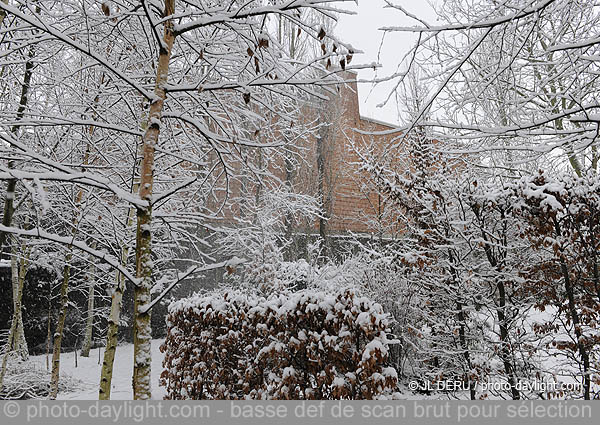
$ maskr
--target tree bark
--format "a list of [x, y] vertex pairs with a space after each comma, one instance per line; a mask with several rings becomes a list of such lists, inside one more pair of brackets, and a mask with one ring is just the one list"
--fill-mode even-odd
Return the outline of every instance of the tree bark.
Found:
[[[58, 391], [61, 346], [65, 320], [68, 308], [68, 297], [72, 255], [72, 246], [68, 246], [68, 251], [66, 255], [63, 270], [63, 281], [61, 285], [59, 315], [57, 326], [55, 330], [54, 337], [52, 363], [52, 367], [49, 399], [55, 399]], [[77, 227], [78, 219], [77, 215], [83, 196], [83, 189], [79, 189], [75, 201], [76, 208], [73, 219], [73, 239], [77, 232]], [[87, 165], [89, 161], [89, 148], [85, 154], [82, 164]]]
[[[111, 297], [111, 308], [108, 320], [108, 325], [105, 349], [102, 367], [99, 391], [99, 400], [109, 400], [111, 395], [112, 375], [118, 340], [119, 321], [123, 295], [125, 288], [125, 277], [121, 272], [117, 271], [115, 289]], [[129, 252], [128, 246], [123, 246], [121, 250], [121, 264], [126, 265]], [[129, 209], [125, 227], [131, 226], [133, 219], [133, 209]], [[136, 190], [137, 186], [136, 184], [133, 189]]]
[[[21, 328], [20, 334], [24, 337], [21, 313], [21, 308], [22, 286], [13, 299], [13, 303], [15, 308], [5, 355], [3, 356], [2, 367], [0, 374], [0, 391], [3, 384], [3, 380], [6, 370], [6, 366], [8, 355], [12, 348], [18, 344], [19, 324]], [[16, 120], [20, 121], [23, 117], [28, 101], [28, 94], [34, 65], [32, 60], [34, 55], [34, 50], [32, 46], [29, 51], [29, 57], [25, 64], [25, 69], [19, 104], [16, 115]], [[7, 185], [4, 208], [3, 210], [2, 225], [7, 227], [11, 226], [14, 213], [14, 202], [16, 190], [16, 179], [9, 179]], [[0, 259], [4, 258], [4, 253], [6, 249], [5, 244], [10, 236], [4, 232], [0, 232]], [[14, 267], [11, 259], [11, 268], [13, 287], [14, 292], [14, 281], [15, 277], [20, 281], [17, 267]], [[17, 134], [19, 128], [19, 124], [15, 124], [11, 129], [12, 134]], [[0, 24], [2, 23], [6, 15], [4, 12], [0, 15]], [[14, 167], [14, 162], [9, 160], [8, 167], [10, 169]], [[1, 0], [6, 4], [8, 4], [8, 0]], [[39, 5], [36, 9], [39, 13]]]
[[[473, 369], [471, 359], [468, 342], [466, 336], [466, 317], [463, 304], [460, 299], [461, 295], [457, 289], [456, 298], [456, 309], [459, 326], [459, 337], [460, 347], [463, 351], [463, 356], [465, 360], [468, 371], [465, 372], [464, 376], [465, 382], [469, 382], [470, 397], [471, 401], [476, 399], [476, 392], [470, 375]], [[452, 277], [452, 286], [459, 289], [457, 272], [454, 266], [450, 266], [450, 273]], [[447, 254], [451, 264], [455, 264], [455, 260], [453, 252], [450, 249]]]
[[[520, 399], [520, 393], [517, 387], [517, 379], [514, 366], [511, 360], [509, 325], [509, 321], [506, 314], [506, 303], [507, 299], [506, 288], [503, 282], [498, 280], [495, 285], [499, 295], [498, 304], [496, 308], [496, 314], [498, 319], [500, 331], [500, 345], [501, 343], [500, 355], [507, 378], [510, 385], [512, 399], [516, 400]], [[484, 252], [489, 263], [497, 272], [501, 272], [505, 261], [502, 257], [506, 258], [506, 250], [503, 255], [494, 256], [491, 245], [484, 227], [484, 223], [480, 215], [480, 208], [476, 205], [471, 205], [471, 208], [477, 218], [482, 238], [484, 241]], [[501, 213], [501, 220], [503, 224], [503, 237], [504, 249], [507, 250], [507, 231], [504, 210]]]
[[[63, 270], [63, 280], [61, 286], [60, 296], [59, 315], [58, 322], [54, 334], [53, 352], [52, 361], [52, 367], [49, 399], [55, 399], [58, 392], [61, 346], [64, 327], [68, 306], [68, 297], [72, 255], [72, 246], [68, 246], [68, 250], [66, 255]], [[73, 239], [77, 232], [77, 227], [78, 219], [77, 215], [83, 196], [83, 189], [79, 189], [75, 201], [76, 210], [74, 211], [73, 224]], [[89, 161], [89, 148], [84, 155], [83, 164], [87, 165]]]
[[464, 358], [467, 366], [469, 370], [464, 377], [465, 381], [469, 383], [470, 397], [471, 401], [476, 399], [476, 394], [474, 385], [472, 385], [472, 380], [470, 376], [470, 373], [472, 369], [472, 364], [468, 344], [466, 340], [466, 319], [463, 305], [460, 301], [456, 301], [457, 316], [459, 324], [459, 339]]
[[327, 225], [327, 221], [328, 211], [325, 192], [325, 162], [324, 145], [325, 141], [323, 137], [317, 137], [317, 161], [318, 183], [318, 195], [321, 208], [321, 215], [319, 218], [319, 234], [323, 244], [322, 247], [322, 251], [321, 255], [326, 258], [328, 256]]
[[501, 348], [500, 353], [507, 378], [511, 388], [511, 395], [514, 401], [520, 399], [520, 393], [517, 387], [515, 372], [512, 364], [510, 360], [510, 345], [508, 321], [505, 314], [506, 308], [506, 294], [505, 287], [503, 282], [498, 282], [497, 287], [499, 294], [499, 305], [497, 309], [497, 314], [499, 323]]
[[50, 372], [49, 359], [49, 355], [52, 337], [52, 301], [53, 283], [49, 281], [48, 302], [48, 307], [47, 328], [46, 351], [46, 370]]
[[92, 346], [93, 338], [94, 305], [94, 299], [95, 287], [94, 276], [92, 275], [88, 284], [88, 297], [87, 316], [85, 332], [84, 341], [82, 347], [81, 357], [88, 357]]
[[[568, 312], [574, 329], [576, 340], [576, 344], [581, 360], [581, 364], [583, 371], [584, 400], [590, 400], [591, 379], [590, 374], [590, 360], [588, 351], [585, 344], [584, 337], [581, 330], [581, 322], [575, 299], [575, 290], [571, 278], [568, 265], [564, 257], [559, 258], [560, 267], [564, 282], [564, 286], [567, 297]], [[562, 234], [560, 224], [555, 219], [554, 224], [555, 232], [558, 237]]]
[[561, 260], [561, 270], [563, 275], [566, 294], [567, 294], [568, 306], [569, 313], [572, 321], [577, 342], [577, 345], [583, 368], [583, 376], [584, 398], [586, 400], [590, 400], [590, 389], [591, 385], [590, 374], [590, 365], [589, 354], [586, 348], [581, 330], [581, 323], [575, 302], [574, 293], [574, 289], [572, 285], [567, 265], [564, 260]]
[[25, 362], [29, 356], [27, 342], [25, 336], [22, 314], [22, 296], [24, 288], [25, 277], [29, 260], [29, 251], [26, 249], [21, 258], [17, 258], [17, 252], [16, 247], [17, 241], [16, 236], [13, 240], [13, 253], [11, 261], [13, 292], [13, 316], [12, 320], [16, 322], [16, 333], [14, 339], [14, 346], [11, 348], [18, 353]]
[[53, 400], [57, 397], [59, 382], [60, 362], [61, 346], [64, 327], [68, 306], [68, 293], [71, 267], [70, 266], [70, 262], [73, 254], [69, 251], [65, 259], [65, 264], [63, 270], [63, 279], [60, 294], [60, 304], [58, 322], [55, 330], [53, 347], [52, 364], [49, 399]]
[[[33, 59], [35, 52], [32, 46], [29, 51], [28, 59], [25, 64], [25, 70], [23, 78], [23, 83], [21, 87], [21, 92], [18, 109], [16, 115], [16, 121], [20, 121], [23, 117], [28, 101], [29, 90], [34, 66]], [[7, 185], [5, 202], [2, 221], [2, 225], [7, 227], [11, 226], [14, 213], [14, 203], [16, 187], [16, 179], [9, 179]], [[0, 258], [3, 258], [3, 254], [5, 250], [5, 244], [8, 237], [5, 232], [0, 232]], [[16, 135], [21, 125], [16, 124], [11, 127], [11, 132]], [[14, 168], [14, 162], [9, 160], [8, 167], [10, 169]], [[36, 12], [39, 12], [39, 6], [36, 6]], [[2, 15], [2, 20], [5, 18]], [[3, 0], [6, 4], [8, 2]]]
[[[174, 26], [171, 19], [167, 19], [164, 24], [164, 35], [159, 55], [155, 88], [155, 98], [150, 105], [149, 118], [149, 126], [144, 135], [143, 139], [139, 195], [141, 199], [148, 202], [148, 206], [137, 209], [136, 250], [136, 276], [138, 280], [134, 289], [134, 369], [132, 386], [134, 399], [151, 399], [151, 330], [150, 311], [145, 308], [151, 302], [152, 270], [151, 226], [152, 214], [151, 202], [153, 186], [153, 176], [155, 149], [159, 139], [161, 118], [166, 94], [164, 87], [168, 79], [169, 64], [175, 39]], [[175, 7], [175, 0], [164, 0], [164, 16], [168, 17], [174, 13]]]
[[21, 304], [24, 285], [26, 266], [26, 260], [24, 257], [18, 265], [16, 254], [16, 241], [13, 241], [13, 255], [11, 259], [11, 265], [13, 281], [14, 308], [9, 335], [2, 361], [0, 373], [0, 392], [3, 387], [3, 381], [6, 372], [8, 359], [11, 352], [15, 351], [20, 354], [22, 359], [25, 360], [28, 358], [28, 353], [27, 344], [24, 335]]

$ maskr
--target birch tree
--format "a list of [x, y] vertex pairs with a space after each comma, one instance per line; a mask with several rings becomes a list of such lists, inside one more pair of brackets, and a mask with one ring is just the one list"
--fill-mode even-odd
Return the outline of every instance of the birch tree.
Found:
[[[96, 227], [100, 232], [75, 234], [67, 230], [73, 226], [45, 228], [42, 220], [30, 231], [6, 223], [0, 231], [43, 239], [71, 247], [108, 264], [135, 285], [135, 299], [133, 396], [137, 399], [150, 399], [151, 289], [156, 278], [176, 274], [182, 264], [191, 264], [186, 277], [205, 266], [206, 258], [197, 251], [204, 241], [197, 231], [217, 216], [212, 206], [226, 203], [236, 163], [247, 164], [245, 153], [265, 149], [284, 151], [285, 144], [278, 135], [302, 121], [300, 104], [311, 98], [327, 99], [327, 88], [338, 82], [326, 64], [340, 62], [352, 49], [311, 21], [304, 21], [303, 9], [332, 18], [338, 13], [333, 0], [219, 1], [202, 0], [188, 1], [94, 2], [39, 2], [39, 12], [28, 2], [17, 1], [0, 4], [14, 42], [3, 52], [23, 51], [33, 44], [37, 51], [51, 52], [63, 61], [40, 73], [36, 102], [22, 126], [38, 137], [27, 144], [11, 135], [3, 122], [0, 138], [30, 161], [27, 171], [5, 171], [1, 178], [35, 182], [40, 196], [46, 196], [52, 210], [56, 201], [51, 187], [85, 189], [89, 199], [98, 199], [112, 226]], [[309, 37], [323, 45], [320, 56], [310, 59], [291, 58], [270, 33], [270, 19], [290, 21]], [[58, 153], [64, 152], [68, 135], [82, 137], [92, 126], [97, 134], [89, 145], [99, 161], [86, 166], [81, 160], [70, 162]], [[131, 265], [120, 241], [128, 215], [130, 208], [135, 209], [135, 266]], [[97, 96], [81, 96], [83, 76], [93, 71], [106, 75]], [[111, 320], [119, 320], [115, 310]]]

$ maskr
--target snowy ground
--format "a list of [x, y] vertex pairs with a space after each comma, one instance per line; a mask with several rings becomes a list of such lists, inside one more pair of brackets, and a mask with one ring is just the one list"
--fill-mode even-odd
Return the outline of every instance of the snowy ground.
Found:
[[[76, 367], [75, 365], [75, 352], [63, 353], [61, 357], [61, 380], [68, 387], [68, 391], [60, 391], [57, 399], [70, 400], [97, 400], [102, 360], [104, 351], [100, 350], [100, 360], [98, 349], [92, 349], [88, 358], [81, 357], [78, 352]], [[112, 384], [111, 399], [116, 400], [133, 400], [131, 381], [133, 364], [133, 344], [124, 344], [118, 346], [115, 360]], [[158, 385], [159, 377], [163, 369], [162, 365], [163, 355], [158, 349], [165, 339], [152, 340], [152, 373], [151, 378], [153, 399], [162, 399], [166, 393], [165, 388]], [[414, 399], [468, 399], [468, 393], [440, 394], [426, 395], [412, 392], [405, 389], [399, 398]], [[31, 356], [25, 365], [29, 365], [39, 371], [49, 379], [49, 375], [46, 371], [46, 355]], [[563, 377], [560, 381], [569, 382], [573, 380]]]
[[[101, 364], [104, 353], [102, 349], [99, 363], [98, 349], [92, 349], [88, 358], [81, 357], [78, 352], [77, 361], [77, 367], [75, 367], [75, 352], [70, 352], [61, 354], [61, 364], [60, 368], [61, 376], [67, 376], [79, 381], [73, 391], [58, 393], [58, 399], [88, 400], [98, 400], [98, 388], [100, 380]], [[111, 399], [118, 400], [129, 400], [133, 399], [131, 379], [133, 366], [133, 344], [124, 344], [117, 347], [112, 383]], [[165, 394], [165, 387], [159, 387], [158, 380], [162, 370], [162, 364], [163, 354], [158, 350], [164, 339], [152, 340], [152, 399], [162, 399]], [[39, 368], [46, 368], [46, 356], [32, 356], [29, 361], [39, 364]]]

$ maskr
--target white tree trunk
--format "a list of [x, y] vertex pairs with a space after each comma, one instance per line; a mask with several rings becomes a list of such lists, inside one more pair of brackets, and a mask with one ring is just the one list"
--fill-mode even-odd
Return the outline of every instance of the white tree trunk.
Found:
[[[120, 313], [122, 305], [122, 300], [125, 287], [125, 277], [121, 272], [117, 271], [116, 276], [116, 285], [113, 293], [111, 297], [111, 308], [108, 320], [108, 325], [104, 357], [102, 366], [99, 390], [99, 400], [109, 400], [111, 395], [111, 391], [113, 367], [117, 348]], [[121, 249], [121, 264], [126, 266], [129, 253], [129, 247], [125, 245]], [[133, 221], [133, 209], [129, 209], [125, 227], [129, 227]], [[137, 184], [132, 188], [137, 191]]]
[[[134, 360], [133, 389], [134, 399], [151, 399], [151, 329], [150, 312], [146, 307], [151, 301], [152, 269], [151, 228], [152, 210], [151, 206], [153, 183], [154, 155], [160, 132], [160, 125], [166, 93], [164, 86], [168, 80], [169, 65], [175, 38], [172, 19], [167, 19], [164, 24], [164, 44], [160, 49], [157, 69], [155, 89], [156, 98], [151, 102], [148, 121], [149, 126], [144, 135], [143, 139], [139, 194], [141, 199], [149, 202], [147, 207], [138, 209], [137, 214], [136, 249], [136, 276], [139, 280], [134, 289]], [[164, 16], [169, 16], [173, 14], [175, 9], [175, 0], [164, 0]]]
[[29, 261], [27, 252], [23, 252], [23, 256], [18, 260], [16, 247], [18, 242], [13, 237], [13, 255], [11, 259], [11, 263], [13, 294], [13, 321], [16, 321], [16, 325], [13, 350], [18, 353], [22, 360], [27, 360], [29, 356], [27, 342], [25, 336], [22, 313], [22, 298], [24, 287], [25, 277]]
[[7, 367], [8, 359], [12, 352], [18, 353], [24, 361], [28, 358], [28, 350], [26, 341], [24, 336], [24, 332], [22, 320], [22, 298], [27, 260], [24, 256], [19, 263], [16, 255], [16, 251], [17, 242], [16, 237], [12, 237], [12, 250], [11, 265], [13, 292], [14, 309], [9, 334], [4, 353], [0, 373], [0, 392], [3, 387], [3, 382]]
[[93, 273], [89, 273], [88, 299], [87, 316], [84, 340], [82, 347], [81, 357], [88, 357], [92, 346], [93, 338], [94, 307], [95, 282]]

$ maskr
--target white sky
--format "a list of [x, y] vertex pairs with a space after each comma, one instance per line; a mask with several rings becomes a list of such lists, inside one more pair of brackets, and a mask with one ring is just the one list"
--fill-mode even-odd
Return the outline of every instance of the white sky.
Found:
[[[384, 7], [385, 0], [358, 0], [358, 6], [353, 3], [341, 3], [341, 8], [357, 12], [357, 15], [341, 15], [335, 31], [337, 36], [343, 41], [349, 43], [355, 48], [364, 52], [353, 59], [353, 64], [369, 64], [375, 61], [383, 66], [376, 71], [379, 78], [395, 73], [399, 62], [406, 52], [414, 43], [416, 38], [410, 34], [404, 33], [389, 33], [386, 38], [378, 60], [383, 32], [377, 30], [382, 26], [417, 25], [416, 21], [405, 17], [400, 11]], [[359, 98], [361, 115], [387, 122], [394, 123], [399, 122], [397, 108], [394, 95], [383, 109], [376, 106], [384, 101], [394, 86], [393, 83], [379, 84], [374, 89], [372, 84], [359, 84]], [[405, 10], [430, 22], [435, 22], [435, 15], [427, 0], [392, 0], [396, 4], [401, 5]], [[372, 70], [359, 70], [359, 79], [371, 79], [376, 75]]]

